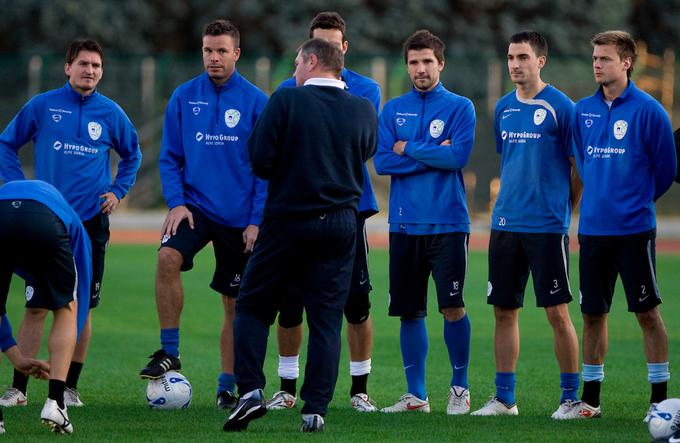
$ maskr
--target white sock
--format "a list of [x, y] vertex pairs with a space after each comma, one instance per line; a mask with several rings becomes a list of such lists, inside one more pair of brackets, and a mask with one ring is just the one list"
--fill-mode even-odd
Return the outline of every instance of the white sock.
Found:
[[350, 361], [350, 376], [359, 376], [367, 374], [370, 374], [371, 370], [371, 358], [363, 361]]
[[293, 356], [288, 357], [279, 355], [279, 359], [278, 372], [279, 377], [285, 379], [297, 379], [299, 376], [299, 355]]

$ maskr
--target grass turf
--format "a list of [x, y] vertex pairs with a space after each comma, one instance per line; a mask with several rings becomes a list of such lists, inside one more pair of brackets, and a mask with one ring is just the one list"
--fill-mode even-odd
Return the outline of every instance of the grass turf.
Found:
[[[215, 409], [214, 400], [219, 364], [218, 346], [222, 315], [220, 297], [207, 286], [212, 276], [213, 259], [210, 248], [197, 257], [195, 269], [183, 275], [186, 295], [181, 330], [182, 371], [193, 384], [194, 394], [190, 409], [179, 411], [151, 411], [145, 404], [145, 382], [138, 378], [138, 371], [147, 361], [146, 356], [158, 348], [159, 333], [153, 293], [155, 247], [113, 245], [109, 248], [102, 303], [94, 312], [94, 335], [78, 389], [87, 407], [68, 410], [75, 427], [73, 441], [216, 441], [228, 439], [235, 441], [291, 441], [303, 438], [321, 438], [299, 434], [299, 407], [291, 411], [275, 411], [252, 423], [247, 433], [226, 436], [221, 429], [226, 413]], [[641, 334], [633, 315], [627, 313], [623, 294], [619, 284], [609, 325], [610, 344], [602, 395], [603, 419], [559, 423], [549, 419], [559, 400], [559, 374], [552, 348], [552, 335], [543, 311], [536, 308], [531, 285], [527, 292], [526, 307], [520, 314], [521, 353], [517, 371], [519, 417], [447, 417], [445, 411], [451, 370], [442, 336], [442, 318], [436, 311], [436, 296], [430, 287], [429, 345], [427, 385], [432, 407], [432, 414], [360, 414], [350, 410], [348, 355], [345, 340], [336, 393], [326, 420], [326, 431], [322, 438], [329, 441], [433, 441], [454, 440], [477, 441], [649, 441], [646, 425], [641, 422], [648, 405], [649, 391]], [[374, 329], [373, 371], [369, 379], [369, 392], [381, 408], [394, 402], [406, 391], [399, 347], [399, 320], [387, 317], [387, 251], [373, 251], [370, 256]], [[470, 376], [473, 409], [479, 408], [494, 391], [493, 322], [492, 309], [486, 304], [486, 253], [471, 252], [465, 291], [466, 302], [472, 325]], [[661, 308], [670, 338], [670, 370], [680, 368], [680, 322], [680, 281], [675, 273], [680, 267], [680, 256], [658, 256], [659, 285], [666, 301]], [[54, 438], [38, 419], [47, 391], [47, 383], [30, 380], [28, 407], [4, 409], [7, 440], [34, 441]], [[8, 312], [17, 333], [23, 313], [23, 287], [15, 277], [8, 301]], [[267, 396], [278, 389], [276, 346], [273, 329], [265, 369], [268, 379]], [[0, 368], [3, 385], [11, 385], [12, 370], [7, 360]], [[569, 305], [579, 337], [583, 328], [576, 302]], [[680, 397], [676, 382], [670, 381], [669, 396]], [[572, 288], [577, 292], [577, 272], [572, 272]], [[47, 350], [44, 342], [39, 356], [46, 358]], [[576, 269], [576, 257], [572, 257], [572, 268]]]

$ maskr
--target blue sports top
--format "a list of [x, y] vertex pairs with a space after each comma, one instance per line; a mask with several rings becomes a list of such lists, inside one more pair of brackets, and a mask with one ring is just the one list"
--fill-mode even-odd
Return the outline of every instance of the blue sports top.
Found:
[[[45, 182], [36, 180], [21, 180], [7, 183], [0, 188], [0, 200], [33, 200], [41, 203], [48, 207], [64, 224], [69, 235], [69, 239], [77, 273], [77, 280], [76, 295], [78, 303], [77, 319], [78, 325], [78, 338], [88, 316], [90, 297], [90, 288], [92, 272], [91, 265], [92, 258], [91, 249], [91, 243], [79, 217], [68, 203], [55, 187]], [[0, 331], [0, 345], [3, 351], [7, 349], [3, 343], [2, 335]], [[4, 313], [4, 306], [1, 307]]]
[[[373, 104], [377, 115], [380, 111], [381, 89], [377, 82], [370, 78], [359, 74], [344, 67], [340, 76], [347, 86], [347, 91], [354, 95], [366, 98]], [[359, 211], [361, 215], [367, 218], [378, 212], [378, 207], [368, 169], [365, 165], [364, 168], [364, 178], [362, 195], [359, 202]], [[296, 86], [295, 78], [291, 77], [284, 81], [277, 89]]]
[[166, 109], [159, 165], [163, 194], [170, 209], [181, 205], [190, 204], [196, 206], [212, 220], [224, 226], [239, 228], [260, 224], [266, 196], [267, 183], [255, 177], [251, 168], [247, 146], [247, 141], [253, 127], [267, 100], [266, 95], [235, 70], [230, 78], [220, 87], [215, 86], [206, 72], [179, 86], [173, 93]]
[[[20, 111], [0, 135], [0, 176], [4, 181], [21, 180], [25, 179], [18, 157], [18, 150], [32, 139], [35, 146], [35, 178], [52, 184], [58, 189], [82, 220], [87, 220], [99, 213], [101, 202], [100, 195], [111, 191], [121, 200], [133, 185], [142, 157], [136, 130], [122, 109], [113, 101], [95, 91], [90, 95], [82, 96], [67, 82], [64, 87], [36, 95]], [[120, 157], [116, 176], [112, 183], [109, 153], [113, 148]]]
[[579, 233], [589, 235], [625, 235], [643, 232], [656, 228], [654, 201], [666, 192], [672, 183], [676, 174], [676, 161], [673, 135], [668, 115], [658, 102], [648, 94], [636, 88], [631, 80], [621, 95], [609, 107], [600, 88], [593, 96], [581, 100], [576, 104], [574, 126], [574, 156], [584, 185], [580, 214]]
[[532, 233], [567, 233], [571, 213], [570, 186], [572, 133], [571, 129], [574, 105], [568, 96], [548, 84], [533, 99], [525, 100], [518, 96], [516, 90], [502, 97], [496, 105], [494, 123], [497, 150], [501, 155], [501, 187], [492, 215], [491, 228], [497, 230]]
[[[469, 222], [462, 171], [468, 160], [473, 145], [476, 118], [473, 104], [469, 99], [450, 92], [440, 82], [432, 91], [421, 92], [413, 88], [411, 92], [386, 102], [379, 119], [378, 149], [374, 161], [378, 174], [391, 176], [389, 222], [393, 231], [405, 225], [407, 234], [455, 232], [469, 232]], [[392, 147], [396, 141], [406, 141], [404, 156], [393, 153]], [[439, 145], [446, 139], [451, 140], [451, 146]]]

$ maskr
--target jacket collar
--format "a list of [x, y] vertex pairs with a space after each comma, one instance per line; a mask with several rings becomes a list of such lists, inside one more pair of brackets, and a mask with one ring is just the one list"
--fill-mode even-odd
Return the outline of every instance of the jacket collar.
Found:
[[229, 89], [238, 84], [240, 79], [240, 75], [235, 68], [234, 71], [230, 77], [224, 84], [220, 86], [216, 86], [211, 80], [207, 72], [203, 72], [202, 77], [203, 81], [208, 84], [217, 91], [224, 91]]
[[[612, 103], [613, 108], [614, 104], [625, 100], [630, 96], [634, 94], [637, 88], [631, 78], [630, 80], [629, 78], [627, 88], [622, 92], [620, 96], [615, 99]], [[606, 104], [606, 99], [603, 92], [603, 88], [600, 86], [596, 92], [595, 97], [599, 98], [602, 102]]]
[[90, 94], [85, 96], [82, 95], [72, 88], [69, 81], [67, 81], [63, 88], [64, 92], [69, 99], [77, 103], [81, 102], [86, 103], [95, 99], [99, 94], [96, 89]]
[[432, 90], [424, 92], [420, 91], [413, 86], [412, 89], [412, 93], [417, 96], [425, 99], [426, 100], [439, 94], [446, 90], [440, 80], [438, 83]]

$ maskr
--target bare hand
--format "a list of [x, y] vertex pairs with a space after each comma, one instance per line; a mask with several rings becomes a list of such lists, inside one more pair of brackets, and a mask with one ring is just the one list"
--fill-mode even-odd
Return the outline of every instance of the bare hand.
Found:
[[451, 145], [451, 140], [449, 139], [447, 139], [443, 141], [440, 144], [440, 146]]
[[101, 195], [100, 194], [100, 199], [104, 199], [104, 202], [101, 204], [100, 209], [101, 212], [108, 215], [114, 212], [120, 202], [117, 196], [112, 192], [107, 192]]
[[252, 252], [255, 242], [259, 233], [259, 227], [251, 224], [246, 227], [242, 234], [244, 245], [245, 243], [245, 248], [244, 253], [248, 253]]
[[28, 364], [19, 370], [35, 378], [39, 379], [48, 380], [50, 377], [50, 366], [48, 362], [43, 360], [39, 360], [28, 358], [26, 360]]
[[406, 144], [406, 141], [398, 141], [394, 143], [393, 148], [393, 152], [397, 154], [398, 155], [404, 155], [405, 148]]
[[174, 236], [180, 223], [186, 218], [191, 229], [194, 229], [194, 224], [193, 215], [186, 206], [180, 205], [171, 209], [165, 219], [161, 232], [161, 239], [167, 236]]

